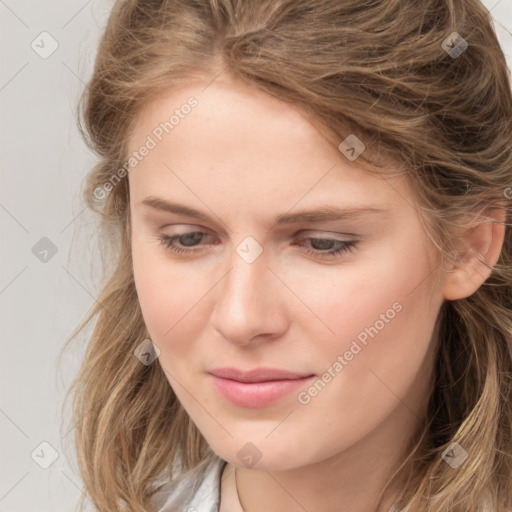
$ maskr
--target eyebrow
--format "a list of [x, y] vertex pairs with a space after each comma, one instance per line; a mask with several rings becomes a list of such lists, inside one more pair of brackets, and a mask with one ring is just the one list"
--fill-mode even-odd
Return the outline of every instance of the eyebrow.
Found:
[[[274, 220], [274, 225], [284, 225], [303, 222], [317, 222], [359, 218], [371, 214], [385, 213], [386, 210], [372, 206], [361, 206], [346, 208], [340, 208], [328, 205], [324, 205], [312, 210], [304, 210], [293, 213], [286, 213], [277, 216]], [[213, 219], [205, 213], [181, 204], [170, 202], [162, 198], [154, 196], [148, 196], [141, 201], [142, 204], [156, 210], [168, 212], [186, 216], [210, 223]]]

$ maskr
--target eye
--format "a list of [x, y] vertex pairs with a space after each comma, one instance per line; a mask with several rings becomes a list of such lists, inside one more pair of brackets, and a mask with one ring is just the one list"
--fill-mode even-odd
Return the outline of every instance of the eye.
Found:
[[[198, 252], [197, 250], [188, 248], [186, 247], [195, 247], [194, 244], [199, 242], [204, 238], [202, 237], [208, 236], [207, 233], [200, 231], [193, 231], [174, 235], [160, 234], [159, 237], [161, 243], [174, 252], [183, 254], [190, 253]], [[185, 246], [185, 248], [176, 245], [176, 241]]]
[[326, 238], [314, 238], [311, 237], [302, 239], [298, 243], [294, 244], [304, 247], [303, 241], [312, 241], [311, 245], [318, 247], [318, 249], [306, 247], [305, 252], [311, 255], [323, 258], [330, 258], [335, 257], [345, 252], [352, 252], [357, 244], [357, 240], [341, 240]]
[[[291, 245], [303, 247], [306, 254], [322, 258], [333, 258], [343, 253], [353, 251], [359, 241], [353, 240], [340, 240], [327, 238], [309, 237], [300, 240]], [[197, 248], [201, 241], [210, 236], [204, 231], [193, 231], [174, 235], [159, 234], [159, 240], [168, 249], [179, 254], [190, 254], [200, 252]], [[305, 241], [310, 241], [311, 247], [306, 246]]]

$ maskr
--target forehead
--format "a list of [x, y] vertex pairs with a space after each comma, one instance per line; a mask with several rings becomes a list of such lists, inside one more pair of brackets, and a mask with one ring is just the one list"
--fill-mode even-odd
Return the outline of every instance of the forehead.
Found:
[[217, 79], [211, 83], [196, 81], [171, 89], [145, 107], [137, 119], [129, 144], [129, 153], [136, 151], [151, 140], [152, 149], [137, 164], [129, 174], [130, 186], [136, 196], [163, 194], [173, 198], [186, 196], [197, 206], [202, 206], [198, 199], [207, 204], [225, 203], [240, 210], [253, 206], [261, 210], [274, 206], [277, 215], [299, 203], [302, 208], [319, 201], [335, 203], [377, 203], [390, 205], [400, 199], [400, 194], [383, 179], [366, 173], [348, 159], [312, 124], [298, 107], [284, 102], [254, 87], [240, 82]]
[[[194, 148], [207, 148], [218, 156], [228, 153], [232, 160], [238, 151], [242, 156], [257, 153], [256, 162], [267, 158], [278, 149], [279, 155], [288, 156], [282, 152], [292, 149], [301, 153], [309, 153], [323, 143], [327, 148], [327, 141], [322, 141], [323, 137], [307, 119], [298, 106], [283, 102], [252, 85], [230, 79], [222, 79], [223, 74], [211, 83], [197, 80], [170, 89], [146, 105], [138, 116], [130, 140], [130, 148], [136, 148], [147, 135], [152, 135], [156, 142], [172, 145], [176, 149], [185, 151]], [[313, 158], [318, 156], [314, 151]]]

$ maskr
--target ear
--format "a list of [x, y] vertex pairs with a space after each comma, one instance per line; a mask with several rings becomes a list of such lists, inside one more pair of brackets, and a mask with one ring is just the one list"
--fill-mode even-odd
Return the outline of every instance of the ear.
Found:
[[443, 295], [446, 300], [455, 300], [469, 297], [480, 287], [491, 274], [492, 268], [498, 260], [503, 244], [505, 232], [505, 209], [489, 208], [482, 215], [482, 223], [465, 231], [462, 236], [458, 262], [446, 269], [443, 281]]

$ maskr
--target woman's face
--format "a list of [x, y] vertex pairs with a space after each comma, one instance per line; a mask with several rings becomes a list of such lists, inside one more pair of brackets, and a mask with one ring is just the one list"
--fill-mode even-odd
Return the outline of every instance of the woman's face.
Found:
[[[399, 416], [411, 426], [417, 422], [427, 399], [436, 319], [444, 297], [436, 279], [437, 257], [423, 234], [413, 198], [403, 179], [372, 177], [362, 171], [309, 123], [299, 110], [251, 87], [220, 77], [206, 87], [207, 82], [187, 85], [150, 104], [139, 119], [129, 145], [137, 160], [129, 174], [133, 261], [136, 287], [146, 326], [160, 353], [158, 360], [179, 400], [215, 452], [233, 464], [270, 469], [287, 469], [321, 461], [349, 449]], [[264, 368], [283, 370], [303, 379], [286, 380], [280, 375], [252, 374], [253, 379], [276, 382], [252, 384], [211, 375], [221, 367], [245, 371]]]

